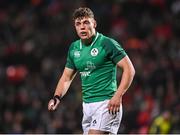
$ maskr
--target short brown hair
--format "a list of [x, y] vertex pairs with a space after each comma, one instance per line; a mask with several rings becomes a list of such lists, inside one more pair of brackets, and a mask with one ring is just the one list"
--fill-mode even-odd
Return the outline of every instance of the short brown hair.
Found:
[[73, 20], [78, 19], [76, 18], [80, 18], [87, 17], [94, 18], [94, 14], [90, 8], [85, 7], [81, 7], [77, 9], [76, 9], [73, 14]]

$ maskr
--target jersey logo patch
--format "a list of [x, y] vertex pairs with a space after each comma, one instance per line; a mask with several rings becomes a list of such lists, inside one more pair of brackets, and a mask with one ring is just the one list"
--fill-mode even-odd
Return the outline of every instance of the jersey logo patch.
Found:
[[91, 55], [93, 56], [97, 56], [98, 54], [98, 49], [97, 48], [93, 48], [91, 51]]
[[94, 126], [98, 123], [96, 122], [98, 121], [94, 120], [93, 120], [92, 124], [93, 122], [92, 126]]
[[74, 57], [78, 58], [79, 56], [80, 58], [80, 51], [75, 51], [74, 53]]

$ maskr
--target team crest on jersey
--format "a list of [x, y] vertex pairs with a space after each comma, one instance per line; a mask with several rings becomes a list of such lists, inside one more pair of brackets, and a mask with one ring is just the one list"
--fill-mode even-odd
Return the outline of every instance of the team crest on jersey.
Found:
[[80, 51], [75, 51], [74, 53], [74, 57], [78, 58], [79, 56], [80, 58]]
[[91, 55], [93, 56], [97, 56], [98, 54], [98, 49], [97, 48], [93, 48], [91, 51]]

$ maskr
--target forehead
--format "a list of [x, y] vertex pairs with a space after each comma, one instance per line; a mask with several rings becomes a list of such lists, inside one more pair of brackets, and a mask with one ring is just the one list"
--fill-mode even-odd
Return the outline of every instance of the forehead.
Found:
[[93, 19], [95, 18], [87, 17], [80, 17], [76, 19], [75, 18], [75, 23], [78, 22], [91, 21], [95, 20]]

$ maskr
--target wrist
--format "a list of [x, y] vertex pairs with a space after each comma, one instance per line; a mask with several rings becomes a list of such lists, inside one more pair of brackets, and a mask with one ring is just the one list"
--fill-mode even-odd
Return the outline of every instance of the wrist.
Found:
[[61, 96], [57, 95], [54, 95], [53, 99], [56, 99], [61, 100], [62, 96], [60, 95]]
[[114, 94], [118, 96], [118, 97], [122, 97], [124, 94], [125, 93], [119, 92], [118, 91]]
[[57, 95], [54, 95], [53, 99], [56, 105], [56, 102], [61, 100], [62, 96], [60, 95], [61, 96]]

